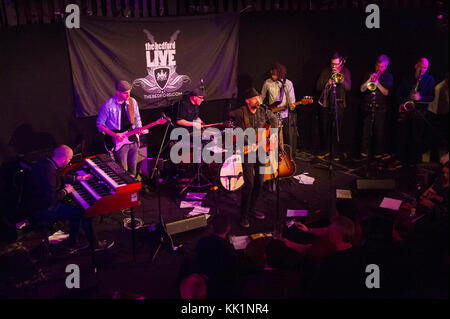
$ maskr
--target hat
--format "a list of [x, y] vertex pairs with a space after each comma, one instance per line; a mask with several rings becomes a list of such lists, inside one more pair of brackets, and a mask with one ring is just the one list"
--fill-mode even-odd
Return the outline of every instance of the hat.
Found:
[[260, 96], [259, 95], [258, 91], [254, 88], [251, 88], [246, 91], [245, 90], [244, 97], [245, 99], [249, 99], [256, 96]]
[[188, 95], [191, 96], [205, 96], [205, 92], [203, 88], [199, 87], [197, 88], [196, 88], [188, 92]]
[[120, 80], [116, 82], [115, 86], [117, 91], [122, 92], [127, 91], [132, 89], [132, 85], [128, 82], [124, 80]]

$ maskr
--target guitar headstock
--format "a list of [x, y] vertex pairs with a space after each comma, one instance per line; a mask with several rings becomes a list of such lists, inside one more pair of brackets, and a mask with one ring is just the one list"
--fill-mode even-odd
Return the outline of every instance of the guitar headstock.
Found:
[[313, 97], [311, 96], [304, 96], [301, 101], [301, 104], [304, 105], [313, 103]]
[[161, 125], [166, 123], [167, 121], [168, 123], [168, 119], [164, 118], [161, 118], [157, 120], [157, 123]]

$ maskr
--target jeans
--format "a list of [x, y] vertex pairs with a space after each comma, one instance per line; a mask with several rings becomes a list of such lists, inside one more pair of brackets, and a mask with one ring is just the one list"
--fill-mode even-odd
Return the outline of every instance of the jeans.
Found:
[[118, 151], [114, 152], [114, 157], [117, 162], [119, 162], [124, 169], [134, 176], [136, 176], [137, 169], [138, 155], [139, 145], [137, 142], [133, 142], [135, 143], [123, 145]]
[[69, 238], [68, 239], [69, 243], [74, 244], [77, 242], [78, 238], [80, 223], [85, 233], [87, 239], [90, 244], [94, 244], [97, 240], [95, 232], [94, 232], [91, 219], [88, 219], [85, 215], [84, 211], [79, 207], [68, 204], [62, 203], [58, 203], [56, 207], [52, 209], [43, 210], [39, 211], [35, 214], [35, 218], [38, 223], [41, 222], [53, 223], [53, 222], [61, 220], [69, 220], [70, 222]]

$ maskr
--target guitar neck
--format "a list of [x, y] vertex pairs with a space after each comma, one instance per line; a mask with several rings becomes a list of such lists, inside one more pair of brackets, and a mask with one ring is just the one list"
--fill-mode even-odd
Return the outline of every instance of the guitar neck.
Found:
[[128, 137], [135, 134], [138, 134], [140, 130], [141, 131], [147, 129], [158, 124], [158, 121], [157, 121], [150, 123], [142, 127], [136, 128], [130, 131], [127, 131], [125, 134], [126, 137]]
[[[272, 112], [277, 113], [275, 112], [283, 111], [289, 108], [289, 105], [287, 105], [278, 107], [272, 109]], [[294, 107], [300, 104], [306, 104], [302, 101], [298, 101], [298, 102], [293, 103]]]

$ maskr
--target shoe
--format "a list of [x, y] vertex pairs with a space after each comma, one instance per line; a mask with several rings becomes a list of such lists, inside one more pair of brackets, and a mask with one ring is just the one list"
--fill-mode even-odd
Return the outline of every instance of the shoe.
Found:
[[94, 250], [95, 251], [99, 251], [108, 249], [114, 246], [115, 242], [114, 241], [102, 240], [100, 241], [98, 241], [97, 245]]
[[265, 219], [265, 214], [261, 212], [254, 210], [253, 210], [249, 212], [250, 215], [256, 218], [261, 220]]
[[336, 161], [340, 161], [340, 157], [336, 156], [335, 156], [333, 160]]
[[361, 157], [366, 158], [368, 157], [368, 154], [363, 152], [360, 153]]
[[318, 155], [317, 158], [322, 159], [323, 159], [329, 156], [330, 154], [331, 153], [326, 153], [322, 155]]
[[248, 217], [244, 216], [240, 218], [240, 222], [239, 223], [241, 227], [245, 228], [249, 228], [250, 226], [249, 222]]
[[377, 154], [373, 157], [375, 157], [375, 159], [381, 159], [383, 156], [383, 154]]

